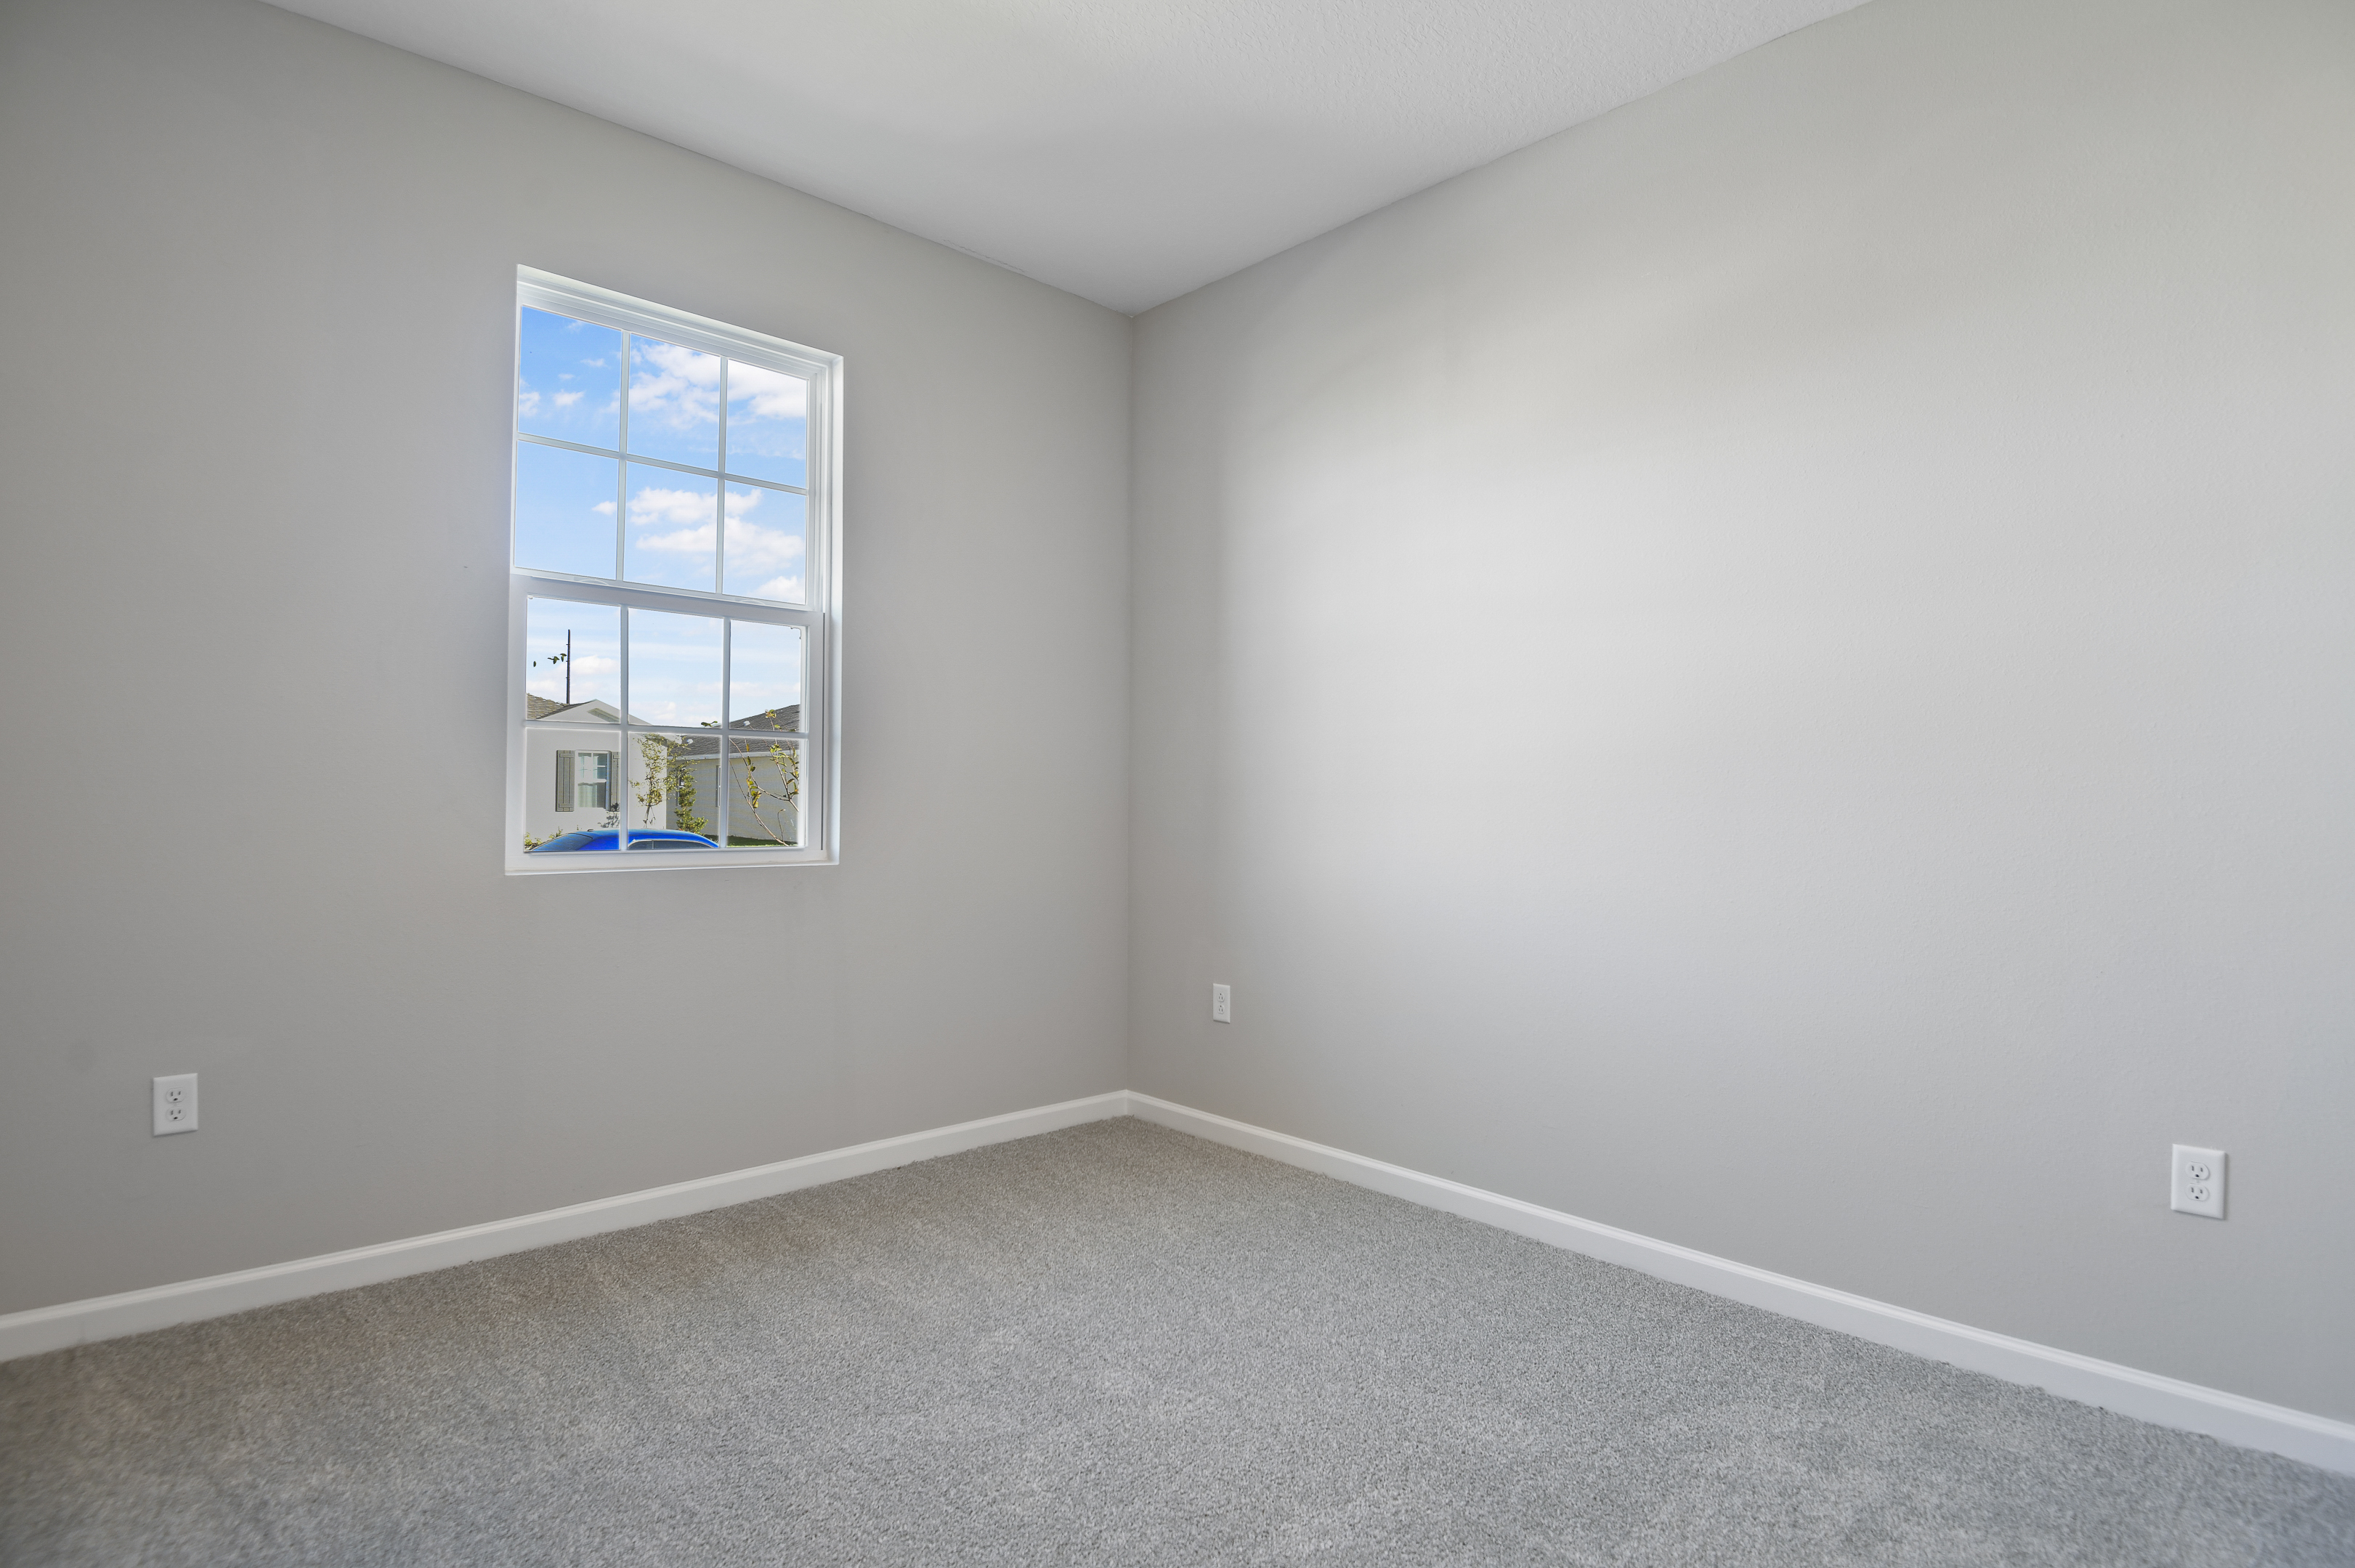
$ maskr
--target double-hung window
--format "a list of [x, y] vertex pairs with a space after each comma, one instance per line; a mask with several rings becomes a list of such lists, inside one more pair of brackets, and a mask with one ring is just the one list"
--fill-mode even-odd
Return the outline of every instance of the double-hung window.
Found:
[[836, 614], [841, 357], [527, 269], [518, 269], [510, 613], [507, 869], [523, 872], [671, 866], [826, 862], [835, 859]]
[[612, 805], [611, 787], [613, 752], [560, 749], [555, 752], [555, 775], [554, 809], [559, 812], [582, 810], [604, 815]]

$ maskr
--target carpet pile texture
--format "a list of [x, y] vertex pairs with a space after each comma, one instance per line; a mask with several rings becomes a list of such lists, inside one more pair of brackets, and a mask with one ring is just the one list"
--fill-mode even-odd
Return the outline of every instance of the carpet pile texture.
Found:
[[1771, 1315], [1124, 1117], [591, 1240], [0, 1366], [0, 1561], [11, 1564], [2355, 1564], [2355, 1480], [2143, 1424]]

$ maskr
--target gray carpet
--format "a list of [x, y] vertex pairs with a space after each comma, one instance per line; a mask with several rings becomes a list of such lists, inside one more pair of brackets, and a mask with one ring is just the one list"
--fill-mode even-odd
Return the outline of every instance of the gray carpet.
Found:
[[2355, 1564], [2355, 1480], [2144, 1424], [1772, 1316], [1124, 1118], [585, 1242], [0, 1366], [0, 1559], [8, 1563], [1151, 1563]]

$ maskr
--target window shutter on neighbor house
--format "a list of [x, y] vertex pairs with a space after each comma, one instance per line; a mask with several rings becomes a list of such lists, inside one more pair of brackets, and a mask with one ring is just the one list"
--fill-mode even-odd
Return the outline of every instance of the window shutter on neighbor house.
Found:
[[555, 809], [560, 812], [569, 812], [575, 809], [575, 752], [569, 750], [559, 750], [555, 753], [556, 761]]

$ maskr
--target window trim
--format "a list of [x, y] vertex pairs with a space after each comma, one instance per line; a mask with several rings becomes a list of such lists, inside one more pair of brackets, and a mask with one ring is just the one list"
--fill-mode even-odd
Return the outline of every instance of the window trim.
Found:
[[[517, 274], [510, 397], [509, 604], [506, 869], [511, 875], [697, 868], [727, 869], [839, 863], [842, 357], [518, 265]], [[522, 310], [538, 308], [801, 377], [807, 380], [805, 597], [801, 606], [702, 590], [659, 587], [517, 567], [515, 563], [516, 455], [523, 436], [512, 390], [520, 373]], [[802, 626], [806, 661], [802, 701], [801, 845], [793, 848], [655, 850], [609, 854], [531, 855], [524, 851], [527, 731], [543, 728], [583, 733], [582, 726], [528, 720], [525, 687], [528, 601], [534, 597]], [[724, 790], [729, 749], [723, 739], [715, 785]], [[626, 751], [628, 730], [620, 730], [615, 748]]]

